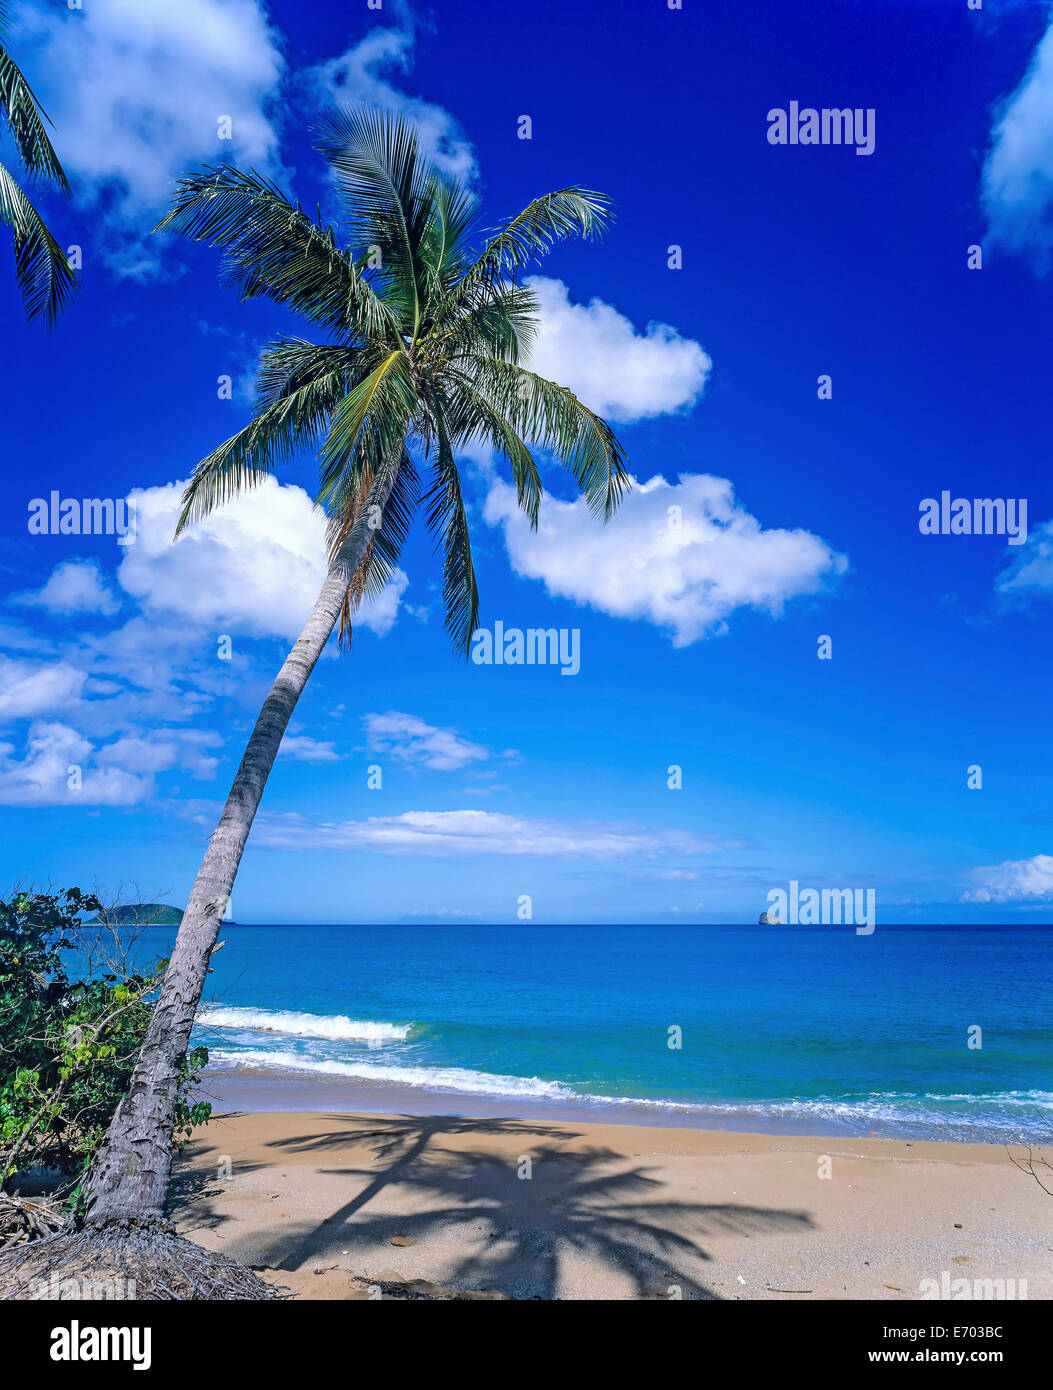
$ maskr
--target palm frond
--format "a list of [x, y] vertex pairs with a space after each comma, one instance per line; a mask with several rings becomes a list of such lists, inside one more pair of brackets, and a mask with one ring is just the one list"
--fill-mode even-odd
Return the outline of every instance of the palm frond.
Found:
[[[350, 649], [353, 615], [365, 597], [379, 594], [391, 578], [408, 535], [420, 500], [420, 479], [409, 450], [403, 449], [388, 500], [376, 525], [367, 551], [352, 577], [340, 614], [338, 640], [341, 649]], [[349, 474], [332, 499], [330, 516], [327, 528], [327, 548], [331, 564], [347, 540], [369, 493], [375, 476], [367, 466], [357, 470], [357, 482]]]
[[470, 234], [477, 206], [477, 199], [470, 189], [453, 179], [435, 176], [430, 197], [432, 212], [422, 238], [420, 258], [429, 309], [434, 315], [436, 303], [446, 297], [459, 280], [469, 262], [470, 250]]
[[579, 235], [588, 238], [601, 236], [611, 222], [610, 199], [601, 193], [572, 186], [551, 192], [533, 201], [490, 239], [479, 258], [465, 273], [461, 282], [462, 293], [482, 282], [491, 285], [504, 275], [515, 279], [522, 269], [542, 258], [554, 244]]
[[345, 393], [367, 374], [361, 351], [341, 344], [315, 344], [303, 339], [282, 335], [267, 344], [260, 354], [256, 379], [256, 410], [265, 410], [291, 398], [304, 387], [331, 377], [334, 391]]
[[400, 305], [404, 333], [415, 338], [423, 315], [419, 251], [433, 213], [437, 179], [421, 157], [414, 128], [388, 112], [359, 108], [339, 107], [323, 114], [318, 121], [316, 147], [334, 169], [342, 195], [351, 238], [360, 251], [372, 245], [379, 249], [387, 271], [394, 273], [388, 294]]
[[[46, 131], [47, 118], [28, 83], [6, 49], [0, 46], [0, 116], [5, 119], [24, 166], [31, 173], [45, 177], [67, 194], [70, 190], [68, 180]], [[5, 22], [0, 14], [0, 24]]]
[[480, 388], [497, 411], [505, 415], [524, 437], [550, 450], [570, 470], [593, 513], [609, 521], [630, 481], [624, 450], [614, 432], [606, 422], [581, 403], [572, 391], [517, 365], [479, 357], [472, 364]]
[[176, 229], [194, 241], [203, 242], [223, 251], [223, 283], [239, 291], [244, 301], [264, 296], [305, 316], [310, 322], [346, 333], [395, 338], [397, 325], [394, 315], [376, 293], [348, 250], [337, 245], [334, 230], [311, 219], [298, 204], [292, 203], [274, 183], [254, 173], [245, 173], [228, 166], [217, 166], [179, 179], [172, 208], [153, 230]]
[[538, 327], [538, 299], [533, 290], [513, 285], [498, 285], [484, 292], [472, 294], [466, 303], [458, 304], [454, 296], [447, 296], [436, 308], [437, 319], [435, 331], [445, 357], [456, 363], [459, 359], [484, 354], [494, 356], [504, 361], [516, 363], [535, 341]]
[[470, 533], [457, 464], [440, 415], [438, 419], [433, 484], [423, 501], [427, 504], [426, 521], [443, 549], [443, 583], [444, 625], [456, 650], [468, 655], [472, 636], [478, 624], [479, 596], [472, 556]]
[[354, 476], [368, 456], [364, 446], [367, 441], [377, 457], [387, 459], [401, 451], [419, 403], [404, 351], [396, 347], [343, 397], [334, 410], [327, 436], [319, 454], [320, 470], [319, 501], [331, 502], [332, 495], [344, 486], [344, 478], [349, 468]]
[[462, 446], [479, 440], [510, 464], [517, 490], [517, 502], [528, 518], [532, 529], [536, 530], [543, 487], [538, 466], [530, 450], [513, 425], [501, 411], [496, 409], [472, 381], [458, 372], [454, 377], [456, 386], [445, 412], [452, 446]]
[[79, 279], [70, 266], [68, 258], [10, 171], [0, 163], [0, 221], [11, 229], [14, 240], [16, 275], [28, 318], [32, 320], [42, 317], [49, 328], [53, 326], [60, 312], [70, 304], [79, 290]]
[[[265, 354], [261, 367], [259, 395], [264, 403], [248, 425], [231, 437], [198, 464], [184, 492], [176, 537], [191, 523], [202, 519], [217, 507], [257, 485], [300, 448], [316, 443], [323, 435], [331, 414], [346, 393], [348, 349], [323, 349], [315, 375], [288, 376], [283, 390], [279, 384], [280, 368], [268, 365]], [[334, 352], [338, 358], [324, 371], [326, 356]]]

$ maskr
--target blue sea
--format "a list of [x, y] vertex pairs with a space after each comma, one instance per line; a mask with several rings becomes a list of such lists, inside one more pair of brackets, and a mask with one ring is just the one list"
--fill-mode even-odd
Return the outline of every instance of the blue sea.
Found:
[[[194, 1036], [211, 1050], [209, 1084], [226, 1104], [259, 1109], [357, 1109], [500, 1115], [516, 1114], [744, 1130], [1000, 1141], [1050, 1138], [1053, 1128], [1053, 931], [1006, 928], [878, 929], [871, 937], [832, 927], [518, 925], [225, 926]], [[159, 956], [165, 932], [152, 928], [144, 943]]]

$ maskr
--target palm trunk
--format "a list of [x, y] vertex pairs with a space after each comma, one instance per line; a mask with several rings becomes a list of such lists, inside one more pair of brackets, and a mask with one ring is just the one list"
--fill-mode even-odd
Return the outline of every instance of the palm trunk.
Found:
[[312, 612], [266, 698], [194, 884], [128, 1092], [118, 1106], [88, 1178], [88, 1222], [94, 1226], [131, 1220], [146, 1223], [161, 1220], [171, 1171], [173, 1126], [179, 1074], [208, 970], [208, 965], [247, 839], [283, 737], [301, 693], [332, 632], [352, 576], [368, 546], [378, 505], [382, 512], [390, 493], [392, 478], [378, 479], [328, 574]]

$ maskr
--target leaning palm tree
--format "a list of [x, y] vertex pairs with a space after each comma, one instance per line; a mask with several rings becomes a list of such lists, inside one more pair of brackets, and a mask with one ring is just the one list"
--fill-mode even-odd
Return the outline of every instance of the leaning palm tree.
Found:
[[[467, 654], [478, 614], [478, 594], [456, 453], [469, 442], [483, 443], [508, 462], [522, 508], [536, 526], [543, 482], [532, 448], [542, 447], [567, 466], [595, 514], [609, 519], [629, 479], [622, 449], [609, 427], [565, 388], [530, 372], [522, 361], [537, 326], [537, 299], [518, 281], [521, 269], [563, 238], [600, 233], [608, 221], [606, 197], [571, 186], [538, 198], [472, 252], [475, 200], [464, 186], [439, 174], [423, 157], [412, 129], [383, 115], [340, 109], [321, 120], [317, 147], [332, 167], [344, 212], [346, 243], [260, 176], [221, 166], [181, 180], [170, 213], [159, 223], [223, 251], [225, 277], [247, 299], [265, 296], [300, 313], [329, 339], [321, 344], [290, 337], [276, 338], [261, 353], [254, 419], [198, 465], [185, 492], [179, 532], [266, 476], [297, 449], [318, 448], [321, 500], [328, 514], [329, 569], [314, 608], [266, 698], [190, 895], [137, 1067], [94, 1163], [88, 1185], [88, 1227], [99, 1241], [131, 1226], [147, 1240], [152, 1259], [171, 1237], [158, 1237], [170, 1174], [173, 1121], [180, 1071], [221, 921], [256, 811], [295, 705], [335, 626], [347, 637], [356, 604], [386, 582], [418, 508], [443, 549], [445, 622], [454, 647]], [[175, 1273], [197, 1257], [184, 1251], [165, 1265]], [[211, 1265], [200, 1287], [218, 1288]]]
[[[44, 318], [49, 327], [53, 326], [60, 311], [67, 306], [77, 292], [79, 282], [67, 256], [10, 170], [0, 161], [0, 221], [10, 229], [14, 238], [16, 274], [28, 319]], [[6, 121], [23, 169], [31, 176], [49, 182], [68, 195], [70, 190], [66, 176], [45, 129], [49, 122], [30, 87], [9, 54], [4, 40], [9, 26], [8, 6], [0, 0], [0, 114]]]

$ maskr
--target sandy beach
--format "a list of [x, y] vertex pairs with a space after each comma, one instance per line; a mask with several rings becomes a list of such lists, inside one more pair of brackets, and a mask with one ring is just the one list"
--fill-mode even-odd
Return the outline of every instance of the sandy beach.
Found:
[[652, 1299], [661, 1298], [917, 1300], [937, 1287], [984, 1297], [984, 1280], [1004, 1280], [1030, 1300], [1053, 1297], [1053, 1200], [996, 1145], [786, 1136], [486, 1117], [235, 1112], [216, 1116], [189, 1144], [177, 1164], [173, 1215], [179, 1230], [204, 1246], [229, 1252], [302, 1298], [337, 1300], [452, 1290], [479, 1297], [529, 1299]]

